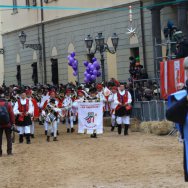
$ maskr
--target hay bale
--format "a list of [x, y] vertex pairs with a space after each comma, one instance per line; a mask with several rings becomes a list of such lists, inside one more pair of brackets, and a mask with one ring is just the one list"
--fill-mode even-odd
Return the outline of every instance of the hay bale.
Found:
[[151, 133], [151, 122], [142, 122], [140, 125], [140, 132], [146, 133], [148, 133], [146, 134]]
[[140, 123], [141, 123], [138, 119], [134, 118], [132, 118], [131, 121], [130, 128], [131, 132], [140, 132]]
[[155, 121], [151, 123], [151, 133], [157, 135], [168, 135], [173, 129], [173, 123], [168, 121], [164, 121], [158, 122], [160, 121]]

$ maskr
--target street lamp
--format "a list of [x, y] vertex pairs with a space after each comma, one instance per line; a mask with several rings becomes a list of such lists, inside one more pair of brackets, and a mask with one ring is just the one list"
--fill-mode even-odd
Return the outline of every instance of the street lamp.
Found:
[[21, 44], [22, 44], [24, 50], [24, 46], [26, 48], [30, 48], [34, 50], [37, 50], [39, 53], [39, 63], [42, 75], [42, 84], [43, 82], [43, 73], [42, 58], [42, 47], [40, 43], [36, 44], [25, 44], [26, 42], [27, 36], [24, 31], [22, 31], [19, 33], [19, 37], [18, 35]]
[[20, 41], [23, 46], [23, 50], [25, 46], [27, 48], [32, 48], [32, 49], [41, 51], [42, 49], [41, 44], [40, 43], [36, 44], [26, 44], [25, 45], [27, 36], [24, 31], [21, 31], [19, 35], [19, 37]]
[[98, 34], [95, 38], [95, 42], [96, 46], [94, 52], [91, 53], [91, 49], [93, 44], [93, 39], [89, 34], [85, 39], [86, 48], [88, 49], [90, 55], [91, 54], [96, 54], [97, 50], [100, 54], [101, 56], [101, 60], [102, 76], [102, 81], [105, 82], [105, 75], [104, 60], [105, 62], [104, 56], [104, 52], [108, 51], [109, 53], [114, 54], [115, 54], [118, 46], [119, 38], [116, 33], [113, 34], [111, 38], [112, 44], [114, 49], [112, 51], [109, 47], [107, 43], [105, 43], [105, 37], [101, 34], [103, 33], [98, 33]]

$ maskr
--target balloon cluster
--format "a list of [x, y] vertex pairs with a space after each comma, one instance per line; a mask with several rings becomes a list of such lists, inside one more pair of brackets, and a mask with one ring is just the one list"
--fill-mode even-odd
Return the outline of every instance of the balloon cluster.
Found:
[[73, 51], [70, 55], [69, 54], [67, 58], [68, 60], [68, 65], [72, 67], [73, 69], [73, 76], [77, 76], [78, 74], [78, 60], [75, 59], [75, 57], [76, 53], [74, 52]]
[[92, 63], [87, 62], [89, 61], [84, 61], [83, 63], [86, 68], [85, 72], [84, 73], [84, 82], [87, 83], [92, 83], [96, 81], [96, 78], [101, 76], [100, 68], [101, 68], [96, 58], [95, 57], [92, 59]]

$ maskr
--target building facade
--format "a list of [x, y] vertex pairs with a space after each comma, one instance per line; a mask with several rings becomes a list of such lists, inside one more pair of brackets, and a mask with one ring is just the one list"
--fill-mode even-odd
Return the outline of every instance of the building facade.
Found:
[[[89, 33], [94, 38], [100, 31], [104, 35], [109, 46], [112, 47], [110, 36], [115, 32], [119, 37], [119, 43], [117, 53], [113, 55], [109, 53], [105, 53], [105, 74], [106, 80], [114, 77], [120, 80], [127, 80], [129, 77], [129, 58], [131, 55], [140, 57], [141, 62], [147, 71], [150, 77], [155, 77], [155, 67], [154, 59], [155, 51], [153, 45], [153, 40], [156, 36], [158, 42], [163, 38], [162, 29], [166, 25], [168, 20], [173, 20], [175, 24], [178, 24], [178, 8], [174, 5], [152, 8], [149, 7], [157, 2], [149, 1], [127, 0], [126, 2], [122, 0], [103, 1], [95, 0], [81, 0], [72, 2], [57, 0], [56, 1], [50, 0], [46, 3], [42, 0], [27, 0], [25, 1], [11, 0], [4, 1], [0, 0], [1, 4], [6, 6], [15, 5], [12, 9], [8, 9], [2, 12], [2, 29], [3, 47], [5, 51], [4, 57], [5, 81], [6, 85], [13, 84], [32, 84], [35, 82], [51, 84], [53, 74], [56, 76], [59, 83], [66, 83], [69, 81], [74, 81], [76, 78], [72, 75], [72, 71], [67, 62], [67, 58], [68, 54], [74, 51], [79, 62], [79, 81], [83, 82], [85, 68], [82, 61], [87, 60], [87, 51], [84, 40]], [[18, 36], [23, 29], [27, 36], [26, 44], [36, 44], [40, 43], [42, 47], [42, 51], [29, 48], [22, 48]], [[127, 33], [130, 26], [129, 17], [129, 7], [131, 4], [133, 11], [133, 18], [132, 27], [136, 29], [136, 35], [130, 39]], [[96, 53], [96, 57], [100, 60], [100, 55]], [[39, 9], [38, 6], [44, 6], [44, 9]], [[28, 7], [23, 9], [26, 4]], [[160, 48], [159, 53], [162, 53]]]

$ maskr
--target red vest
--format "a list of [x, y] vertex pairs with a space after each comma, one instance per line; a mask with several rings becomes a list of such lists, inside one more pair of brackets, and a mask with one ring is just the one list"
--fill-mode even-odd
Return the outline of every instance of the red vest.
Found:
[[29, 101], [30, 100], [26, 99], [26, 104], [24, 105], [22, 105], [20, 99], [18, 101], [18, 108], [19, 112], [27, 113], [29, 110]]
[[[128, 101], [128, 92], [126, 91], [124, 95], [121, 95], [118, 91], [117, 95], [118, 101], [122, 104], [126, 104]], [[119, 104], [116, 108], [117, 111], [121, 106]]]

